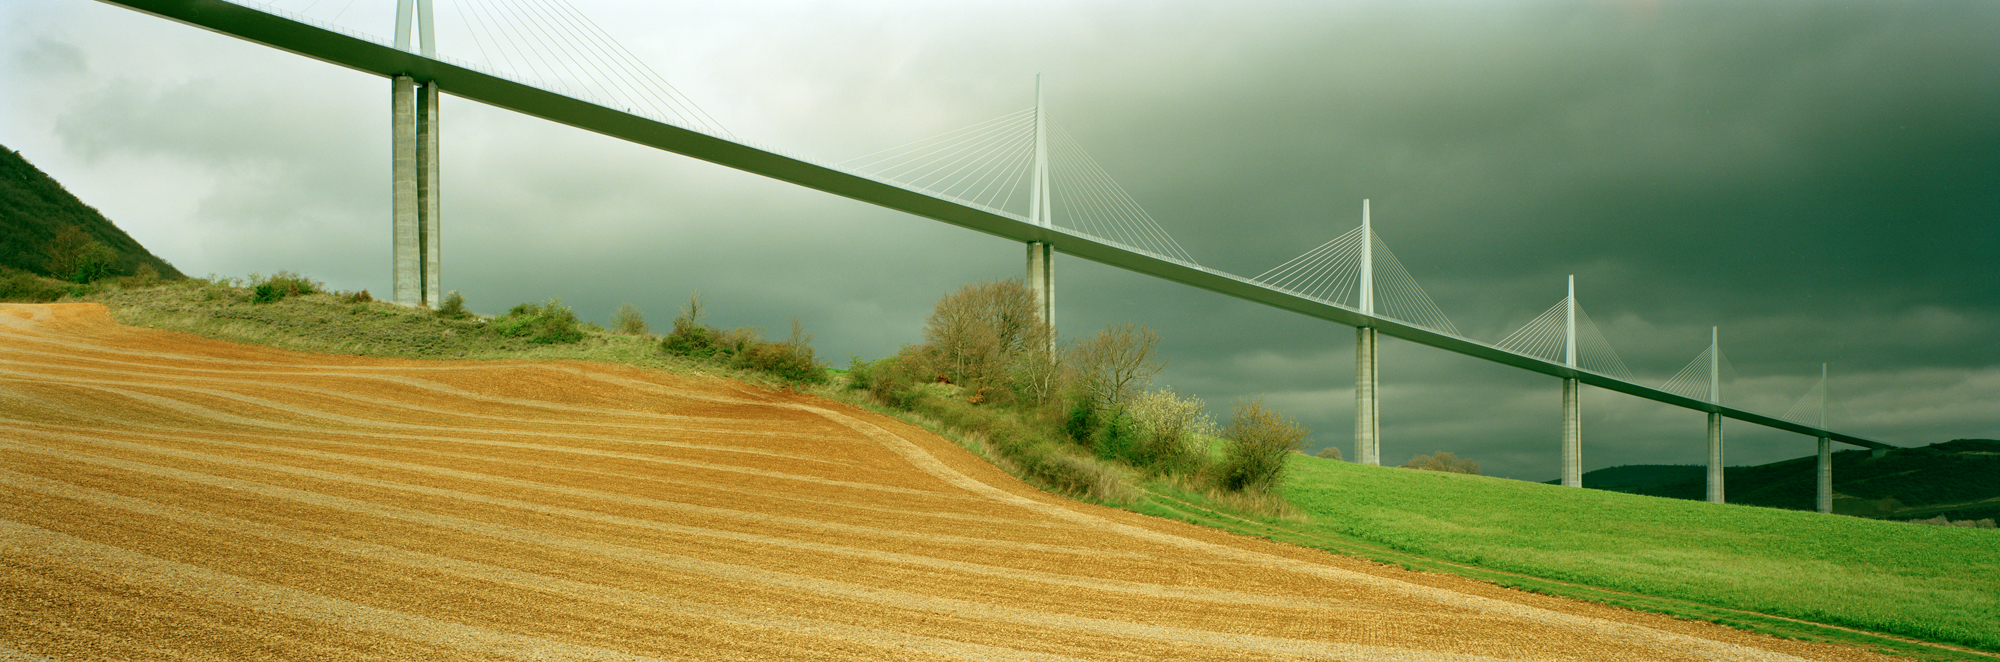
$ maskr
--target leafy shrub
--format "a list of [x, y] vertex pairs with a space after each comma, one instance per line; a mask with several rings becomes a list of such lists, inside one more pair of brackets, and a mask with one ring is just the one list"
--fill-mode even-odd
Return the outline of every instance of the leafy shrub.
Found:
[[1408, 463], [1400, 467], [1413, 469], [1479, 475], [1481, 471], [1478, 463], [1469, 459], [1457, 458], [1452, 453], [1440, 451], [1432, 455], [1417, 455]]
[[148, 263], [141, 263], [134, 269], [132, 274], [118, 279], [119, 284], [124, 287], [144, 287], [156, 284], [161, 280], [158, 270], [152, 265]]
[[52, 302], [61, 298], [66, 292], [62, 287], [29, 273], [10, 269], [0, 270], [0, 301], [35, 303]]
[[892, 407], [908, 410], [915, 409], [926, 393], [920, 388], [928, 382], [923, 347], [905, 345], [896, 356], [886, 357], [868, 365], [866, 372], [868, 384], [867, 390], [880, 401]]
[[473, 315], [466, 309], [463, 295], [457, 291], [450, 291], [444, 296], [435, 312], [438, 317], [449, 319], [463, 319]]
[[850, 365], [846, 373], [847, 380], [846, 384], [849, 389], [856, 390], [869, 390], [872, 376], [871, 363], [850, 352]]
[[353, 304], [361, 304], [373, 302], [374, 300], [371, 294], [365, 289], [351, 294], [346, 297], [347, 302]]
[[1170, 388], [1141, 394], [1134, 398], [1126, 410], [1134, 424], [1134, 438], [1123, 458], [1131, 464], [1156, 474], [1190, 475], [1196, 472], [1205, 460], [1206, 447], [1203, 437], [1213, 433], [1214, 422], [1205, 412], [1205, 403], [1194, 397], [1179, 398]]
[[619, 333], [628, 335], [645, 336], [649, 334], [650, 329], [639, 308], [629, 303], [621, 303], [612, 318], [612, 327]]
[[1227, 491], [1268, 493], [1281, 482], [1288, 454], [1303, 447], [1308, 440], [1308, 431], [1264, 407], [1259, 400], [1240, 400], [1235, 403], [1230, 423], [1220, 433], [1228, 441], [1223, 459], [1216, 468], [1213, 479], [1217, 487]]
[[1329, 446], [1316, 453], [1316, 457], [1339, 461], [1343, 460], [1342, 452], [1337, 446]]
[[1106, 414], [1092, 438], [1092, 446], [1098, 458], [1110, 460], [1129, 460], [1133, 448], [1138, 442], [1138, 425], [1128, 413], [1122, 409], [1116, 409]]
[[674, 328], [660, 343], [661, 350], [673, 355], [699, 359], [719, 359], [733, 367], [761, 371], [778, 377], [794, 384], [823, 383], [828, 380], [825, 365], [818, 360], [810, 344], [811, 339], [798, 319], [792, 319], [792, 334], [783, 341], [765, 341], [756, 328], [741, 327], [724, 331], [702, 323], [703, 308], [697, 292], [673, 322]]
[[706, 358], [716, 355], [720, 332], [702, 322], [703, 310], [698, 292], [692, 294], [688, 303], [673, 321], [673, 329], [661, 343], [661, 350], [673, 355], [696, 358]]
[[253, 282], [251, 301], [255, 303], [273, 303], [290, 296], [311, 294], [321, 291], [323, 285], [306, 277], [286, 271], [280, 271], [266, 278], [260, 279], [253, 275]]
[[810, 344], [811, 336], [804, 332], [802, 323], [794, 317], [791, 334], [785, 341], [764, 341], [757, 339], [753, 335], [745, 340], [736, 354], [736, 367], [758, 370], [796, 384], [809, 383], [813, 384], [827, 382], [826, 367], [818, 361]]
[[1092, 445], [1102, 423], [1102, 417], [1094, 403], [1086, 398], [1078, 398], [1072, 404], [1063, 421], [1062, 430], [1073, 442], [1082, 445]]
[[486, 328], [505, 338], [524, 337], [528, 342], [540, 344], [567, 344], [583, 340], [584, 334], [573, 311], [553, 297], [545, 304], [525, 303], [516, 305]]
[[77, 283], [89, 283], [110, 274], [115, 269], [117, 253], [72, 224], [57, 231], [54, 237], [44, 246], [45, 264], [51, 276]]

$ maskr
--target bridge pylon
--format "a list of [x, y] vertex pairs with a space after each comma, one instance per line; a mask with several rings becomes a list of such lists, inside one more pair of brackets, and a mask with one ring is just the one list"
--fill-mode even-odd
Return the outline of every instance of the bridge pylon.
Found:
[[[1832, 462], [1829, 437], [1822, 433], [1817, 439], [1816, 512], [1830, 514], [1832, 509]], [[1827, 364], [1823, 363], [1820, 397], [1819, 429], [1827, 430], [1826, 404], [1829, 387], [1827, 383]]]
[[[417, 81], [408, 75], [392, 77], [392, 155], [393, 191], [392, 220], [393, 300], [400, 305], [437, 307], [441, 300], [441, 223], [439, 153], [439, 89], [435, 81]], [[424, 57], [435, 57], [436, 52], [430, 0], [399, 0], [396, 48], [410, 51], [413, 10]]]
[[[1030, 219], [1035, 225], [1051, 229], [1053, 225], [1047, 132], [1048, 122], [1039, 73], [1036, 77], [1034, 125], [1034, 155], [1030, 197]], [[1056, 347], [1054, 310], [1053, 245], [1044, 241], [1029, 241], [1027, 245], [1027, 285], [1034, 294], [1036, 309], [1048, 331], [1048, 350], [1052, 356]]]
[[[1563, 379], [1562, 404], [1562, 465], [1561, 484], [1566, 487], [1582, 487], [1582, 474], [1581, 447], [1582, 443], [1579, 383], [1575, 377], [1567, 377]], [[1573, 368], [1577, 367], [1577, 335], [1576, 314], [1577, 306], [1573, 275], [1568, 276], [1568, 295], [1566, 299], [1564, 361], [1567, 366]]]
[[[1707, 501], [1713, 503], [1725, 503], [1722, 416], [1718, 413], [1708, 413], [1707, 418]], [[1721, 404], [1719, 331], [1716, 327], [1712, 327], [1712, 336], [1710, 356], [1710, 385], [1708, 400], [1711, 404]]]
[[[1375, 327], [1364, 325], [1357, 327], [1356, 362], [1356, 462], [1368, 465], [1380, 465], [1379, 430], [1379, 410], [1378, 333]], [[1358, 305], [1360, 312], [1371, 317], [1375, 314], [1373, 276], [1373, 238], [1369, 199], [1364, 199], [1358, 293]]]

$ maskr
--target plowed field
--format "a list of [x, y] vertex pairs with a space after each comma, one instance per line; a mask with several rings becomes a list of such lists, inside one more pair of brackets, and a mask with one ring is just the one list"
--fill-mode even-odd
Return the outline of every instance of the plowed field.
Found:
[[1777, 660], [1874, 658], [1851, 649], [1806, 644], [1382, 566], [1052, 497], [1028, 487], [947, 441], [893, 419], [808, 396], [764, 391], [717, 379], [582, 363], [408, 361], [294, 353], [117, 325], [95, 304], [0, 306], [0, 660], [907, 659]]

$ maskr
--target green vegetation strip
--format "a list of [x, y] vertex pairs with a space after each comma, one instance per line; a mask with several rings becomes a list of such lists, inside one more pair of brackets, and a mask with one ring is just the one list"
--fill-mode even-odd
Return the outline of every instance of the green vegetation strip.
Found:
[[1843, 642], [1925, 660], [1992, 660], [2000, 642], [1991, 625], [2000, 621], [2000, 537], [1988, 530], [1920, 526], [1800, 512], [1680, 501], [1463, 475], [1368, 467], [1300, 456], [1293, 458], [1282, 494], [1310, 519], [1239, 515], [1207, 498], [1156, 484], [1142, 512], [1421, 570], [1457, 575], [1523, 589], [1714, 622], [1785, 637]]

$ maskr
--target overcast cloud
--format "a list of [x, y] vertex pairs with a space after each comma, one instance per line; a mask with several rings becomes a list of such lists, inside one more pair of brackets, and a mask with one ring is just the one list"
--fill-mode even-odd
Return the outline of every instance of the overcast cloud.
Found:
[[[1782, 414], [1831, 362], [1841, 429], [1905, 446], [2000, 433], [2000, 3], [1981, 1], [1759, 2], [918, 2], [573, 2], [741, 138], [833, 162], [973, 124], [1033, 105], [1034, 75], [1043, 74], [1053, 116], [1204, 266], [1252, 276], [1358, 225], [1361, 198], [1372, 198], [1377, 231], [1466, 335], [1493, 342], [1562, 299], [1564, 276], [1576, 274], [1581, 302], [1644, 383], [1660, 383], [1703, 350], [1713, 325], [1738, 373], [1725, 401]], [[782, 329], [801, 317], [828, 358], [879, 357], [913, 341], [934, 299], [965, 281], [1019, 276], [1024, 252], [1012, 243], [449, 97], [443, 104], [444, 283], [482, 313], [557, 295], [600, 323], [627, 300], [663, 325], [692, 290], [700, 289], [716, 323]], [[89, 0], [11, 0], [0, 8], [0, 138], [188, 274], [301, 271], [339, 288], [389, 291], [389, 86], [382, 79]], [[1161, 382], [1206, 398], [1218, 414], [1236, 397], [1262, 397], [1352, 455], [1353, 330], [1069, 258], [1058, 258], [1058, 323], [1072, 337], [1127, 319], [1161, 330], [1171, 365]], [[1397, 340], [1382, 343], [1384, 461], [1445, 449], [1481, 461], [1489, 474], [1544, 481], [1559, 472], [1559, 382]], [[1705, 461], [1702, 414], [1586, 388], [1584, 467]], [[394, 0], [280, 1], [274, 6], [388, 38]], [[1811, 439], [1730, 423], [1728, 462], [1748, 465], [1811, 454]], [[487, 61], [453, 26], [461, 0], [437, 0], [445, 56]]]

